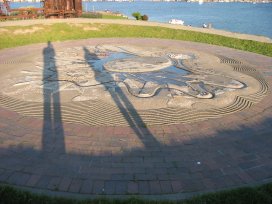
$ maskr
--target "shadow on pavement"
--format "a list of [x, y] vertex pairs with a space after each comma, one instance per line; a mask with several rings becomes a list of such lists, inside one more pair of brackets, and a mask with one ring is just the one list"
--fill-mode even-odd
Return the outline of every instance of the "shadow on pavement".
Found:
[[[135, 109], [120, 87], [116, 84], [116, 91], [109, 91], [110, 95], [131, 127], [136, 138], [127, 137], [128, 143], [120, 142], [118, 133], [109, 132], [106, 127], [95, 128], [87, 126], [62, 123], [58, 76], [58, 71], [54, 60], [55, 54], [52, 44], [48, 41], [48, 45], [44, 50], [43, 90], [44, 102], [44, 119], [41, 136], [38, 128], [34, 128], [30, 125], [22, 126], [15, 122], [11, 124], [7, 122], [7, 126], [0, 129], [0, 182], [21, 186], [63, 192], [90, 194], [110, 194], [141, 195], [154, 194], [158, 195], [216, 190], [243, 185], [268, 182], [272, 180], [272, 145], [271, 128], [272, 120], [270, 112], [265, 119], [251, 126], [237, 126], [225, 129], [221, 127], [210, 132], [204, 129], [202, 135], [198, 129], [198, 136], [185, 129], [178, 129], [168, 132], [155, 132], [162, 127], [152, 127], [148, 129]], [[138, 138], [143, 143], [145, 147], [131, 147]], [[168, 142], [162, 143], [157, 140], [158, 136], [163, 136]], [[86, 135], [78, 132], [78, 127], [86, 129]], [[41, 140], [41, 150], [35, 146], [35, 142]], [[85, 56], [90, 54], [88, 50], [84, 48]], [[108, 85], [104, 84], [104, 88], [108, 90]], [[19, 138], [20, 132], [25, 132]], [[33, 143], [29, 138], [33, 137]], [[92, 64], [89, 65], [92, 70]]]
[[43, 77], [43, 93], [44, 109], [43, 113], [44, 117], [43, 123], [42, 142], [42, 150], [44, 153], [49, 152], [53, 149], [61, 153], [65, 153], [64, 131], [63, 130], [62, 119], [60, 95], [59, 81], [58, 72], [55, 61], [55, 54], [54, 47], [49, 40], [47, 47], [43, 51], [44, 62]]

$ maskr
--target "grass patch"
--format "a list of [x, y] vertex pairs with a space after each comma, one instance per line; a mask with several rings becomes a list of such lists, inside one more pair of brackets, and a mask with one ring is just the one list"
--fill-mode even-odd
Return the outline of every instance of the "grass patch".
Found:
[[102, 18], [105, 19], [127, 19], [127, 17], [112, 15], [110, 15], [102, 14]]
[[17, 35], [13, 32], [18, 29], [25, 29], [27, 28], [18, 26], [14, 27], [5, 27], [6, 31], [0, 31], [0, 49], [25, 45], [50, 41], [60, 41], [81, 39], [111, 37], [129, 37], [152, 38], [156, 38], [180, 40], [198, 42], [228, 47], [260, 54], [270, 56], [272, 56], [272, 44], [233, 38], [210, 34], [201, 33], [192, 31], [170, 29], [169, 28], [142, 26], [109, 24], [85, 24], [83, 25], [99, 28], [96, 30], [84, 30], [84, 26], [79, 27], [72, 24], [58, 23], [51, 25], [37, 25], [29, 26], [28, 29], [32, 27], [42, 27], [45, 29], [29, 34], [23, 34]]
[[183, 204], [272, 204], [272, 183], [269, 184], [264, 185], [257, 187], [249, 187], [236, 189], [232, 190], [213, 193], [206, 194], [201, 196], [197, 196], [187, 200], [179, 201], [155, 201], [143, 200], [136, 198], [132, 198], [125, 200], [121, 200], [105, 199], [101, 198], [93, 200], [82, 200], [70, 199], [58, 197], [51, 197], [43, 195], [30, 193], [30, 192], [19, 190], [15, 188], [6, 186], [0, 186], [0, 204], [6, 204], [10, 203], [15, 204], [64, 204], [91, 204], [95, 203], [104, 204], [123, 204], [127, 203], [132, 204], [172, 204], [176, 203]]
[[80, 16], [83, 18], [102, 18], [102, 14], [95, 12], [87, 12], [89, 13], [84, 13]]
[[119, 16], [112, 14], [108, 13], [108, 14], [97, 12], [86, 12], [88, 13], [84, 13], [80, 16], [83, 18], [93, 18], [108, 19], [126, 19], [128, 18], [123, 16]]

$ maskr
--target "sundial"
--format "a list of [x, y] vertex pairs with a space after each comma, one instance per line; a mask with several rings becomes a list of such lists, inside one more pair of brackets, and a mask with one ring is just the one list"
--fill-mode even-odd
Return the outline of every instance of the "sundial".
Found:
[[[226, 188], [244, 185], [245, 181], [241, 169], [252, 178], [252, 182], [263, 182], [271, 177], [271, 107], [271, 93], [268, 85], [272, 83], [271, 74], [272, 58], [252, 53], [212, 45], [172, 40], [132, 38], [102, 38], [38, 44], [0, 50], [0, 125], [1, 129], [0, 134], [0, 181], [8, 184], [57, 193], [68, 194], [123, 196], [140, 195], [149, 196], [166, 196], [170, 198], [183, 198], [194, 193], [204, 191], [213, 191], [219, 187]], [[231, 178], [231, 182], [223, 182]]]
[[[1, 95], [11, 100], [19, 101], [25, 104], [33, 104], [41, 106], [51, 97], [59, 94], [59, 100], [52, 103], [60, 103], [64, 111], [72, 106], [78, 108], [78, 115], [75, 110], [72, 119], [63, 113], [63, 120], [84, 123], [92, 125], [123, 125], [127, 123], [118, 112], [122, 109], [135, 109], [147, 124], [167, 124], [185, 122], [192, 122], [196, 120], [204, 120], [209, 118], [218, 117], [248, 108], [259, 101], [266, 95], [266, 91], [259, 91], [267, 88], [260, 80], [261, 75], [249, 66], [235, 60], [230, 63], [225, 63], [227, 58], [191, 50], [154, 47], [148, 48], [134, 45], [114, 44], [105, 44], [65, 47], [57, 50], [50, 44], [43, 50], [43, 54], [32, 59], [32, 66], [19, 67], [16, 72], [2, 77], [5, 83], [1, 85]], [[4, 105], [23, 114], [32, 114], [30, 110], [24, 110], [6, 102]], [[34, 113], [42, 118], [42, 109]], [[111, 117], [116, 117], [116, 120], [106, 121]], [[116, 96], [120, 102], [116, 102]]]

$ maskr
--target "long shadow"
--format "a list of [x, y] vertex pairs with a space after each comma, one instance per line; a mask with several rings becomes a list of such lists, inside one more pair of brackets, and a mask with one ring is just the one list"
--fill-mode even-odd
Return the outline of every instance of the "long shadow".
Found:
[[[54, 191], [89, 194], [138, 194], [142, 195], [151, 194], [166, 194], [185, 192], [193, 192], [226, 189], [226, 188], [272, 181], [272, 146], [271, 128], [272, 121], [271, 110], [267, 109], [266, 117], [255, 124], [239, 125], [232, 128], [221, 126], [211, 132], [203, 130], [202, 134], [195, 135], [189, 132], [174, 130], [172, 134], [164, 136], [171, 139], [168, 144], [160, 144], [154, 137], [147, 128], [141, 128], [146, 125], [119, 86], [115, 92], [109, 90], [110, 84], [104, 84], [104, 88], [107, 89], [126, 120], [144, 144], [145, 148], [134, 148], [117, 153], [99, 151], [103, 147], [107, 148], [103, 141], [96, 141], [98, 137], [91, 138], [78, 133], [76, 138], [67, 137], [68, 142], [76, 145], [80, 150], [82, 144], [82, 151], [69, 151], [65, 151], [64, 134], [61, 115], [58, 73], [55, 61], [55, 53], [53, 47], [49, 41], [44, 51], [43, 93], [44, 99], [44, 118], [42, 143], [43, 147], [42, 152], [35, 147], [35, 140], [27, 146], [21, 144], [33, 137], [21, 133], [26, 130], [33, 131], [32, 124], [23, 125], [19, 123], [11, 124], [1, 115], [0, 122], [8, 125], [0, 128], [0, 184], [5, 183], [41, 189], [48, 189]], [[160, 149], [150, 153], [150, 142], [154, 145], [158, 145]], [[53, 154], [46, 154], [46, 158], [39, 155], [52, 151], [59, 151]], [[100, 129], [101, 136], [107, 135], [107, 130]], [[84, 47], [86, 60], [90, 52]], [[178, 195], [174, 194], [172, 198], [178, 198]], [[99, 81], [98, 72], [95, 78]], [[94, 131], [91, 127], [87, 131]], [[85, 138], [89, 140], [78, 141]], [[135, 184], [137, 189], [132, 188]], [[16, 133], [21, 136], [17, 138]], [[90, 61], [89, 66], [93, 67]], [[108, 77], [112, 78], [109, 72]], [[198, 128], [197, 124], [193, 127]]]
[[43, 51], [43, 60], [44, 64], [43, 75], [43, 99], [44, 103], [43, 110], [43, 120], [42, 143], [42, 150], [45, 154], [52, 151], [61, 153], [65, 153], [64, 133], [62, 124], [61, 105], [60, 107], [61, 102], [60, 98], [58, 76], [58, 72], [55, 61], [55, 52], [53, 46], [49, 40], [47, 47]]
[[108, 79], [109, 83], [104, 83], [98, 75], [99, 71], [95, 70], [92, 63], [92, 61], [88, 60], [88, 56], [92, 55], [86, 47], [82, 48], [84, 49], [85, 59], [91, 69], [94, 69], [94, 73], [95, 73], [95, 79], [103, 85], [105, 89], [109, 92], [113, 100], [123, 116], [129, 125], [133, 130], [138, 137], [146, 147], [151, 147], [151, 146], [155, 147], [159, 147], [161, 145], [153, 135], [146, 127], [146, 125], [137, 111], [127, 97], [121, 88], [118, 84], [119, 83], [115, 83], [115, 88], [114, 90], [110, 89], [111, 87], [110, 85], [113, 83], [114, 79], [110, 73], [108, 72], [104, 72], [106, 73], [105, 77]]

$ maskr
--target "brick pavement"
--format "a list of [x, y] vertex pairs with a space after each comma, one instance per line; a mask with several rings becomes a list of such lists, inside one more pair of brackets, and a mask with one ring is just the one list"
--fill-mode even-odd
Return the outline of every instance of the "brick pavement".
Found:
[[[43, 119], [24, 116], [0, 106], [0, 182], [20, 186], [57, 192], [64, 192], [87, 195], [182, 195], [188, 193], [197, 193], [272, 181], [272, 111], [271, 104], [272, 96], [270, 92], [261, 102], [248, 109], [217, 119], [210, 119], [205, 121], [187, 124], [178, 124], [166, 126], [153, 126], [140, 129], [141, 139], [132, 127], [97, 127], [63, 122], [62, 126], [64, 137], [56, 137], [49, 139], [43, 138]], [[255, 65], [260, 72], [269, 72], [272, 68], [271, 58], [255, 54], [220, 47], [194, 43], [176, 41], [141, 39], [133, 39], [135, 43], [143, 43], [169, 45], [173, 44], [211, 53], [223, 53], [227, 56], [245, 60]], [[133, 40], [125, 39], [97, 39], [72, 42], [67, 42], [66, 45], [106, 42], [128, 42]], [[3, 52], [7, 54], [14, 51], [20, 53], [21, 48], [5, 49], [0, 52], [0, 60]], [[27, 46], [25, 50], [39, 50], [43, 45]], [[265, 78], [271, 87], [272, 81], [272, 76], [267, 75]], [[65, 151], [59, 151], [64, 146]], [[62, 44], [56, 43], [56, 47]], [[55, 126], [57, 130], [61, 126]]]

